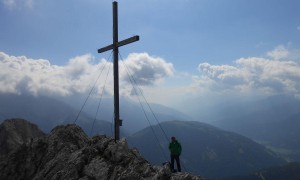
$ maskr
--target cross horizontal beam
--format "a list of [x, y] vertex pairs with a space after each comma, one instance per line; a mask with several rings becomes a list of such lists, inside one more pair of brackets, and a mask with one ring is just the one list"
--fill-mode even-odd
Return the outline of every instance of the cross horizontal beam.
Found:
[[139, 41], [139, 36], [134, 36], [129, 38], [116, 43], [117, 44], [112, 44], [102, 48], [98, 49], [98, 53], [100, 53], [110, 50], [114, 49], [116, 47], [120, 47], [130, 43], [132, 43], [136, 41]]

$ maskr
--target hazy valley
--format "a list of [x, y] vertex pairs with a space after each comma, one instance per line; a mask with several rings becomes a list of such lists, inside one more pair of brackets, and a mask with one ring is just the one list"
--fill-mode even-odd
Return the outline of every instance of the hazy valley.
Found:
[[[191, 121], [189, 116], [174, 109], [159, 105], [155, 105], [151, 104], [152, 109], [156, 114], [158, 121], [154, 118], [149, 110], [147, 110], [148, 122], [143, 113], [139, 104], [135, 102], [127, 100], [122, 100], [121, 107], [121, 115], [125, 125], [121, 127], [122, 136], [127, 138], [130, 147], [137, 147], [142, 156], [152, 163], [160, 165], [169, 159], [167, 148], [168, 144], [168, 138], [172, 136], [177, 136], [184, 148], [183, 154], [181, 160], [185, 167], [186, 171], [206, 177], [220, 178], [223, 177], [231, 177], [237, 175], [246, 175], [264, 169], [287, 164], [288, 162], [299, 161], [299, 135], [297, 130], [299, 127], [299, 101], [295, 99], [276, 96], [263, 100], [239, 104], [229, 103], [225, 106], [220, 105], [215, 107], [214, 114], [210, 117], [215, 119], [215, 121], [211, 121], [211, 125], [201, 122]], [[105, 134], [111, 137], [113, 132], [112, 121], [112, 103], [109, 98], [102, 101], [109, 105], [101, 105], [95, 121], [96, 101], [86, 106], [80, 114], [77, 120], [76, 119], [80, 108], [80, 102], [73, 103], [69, 100], [63, 101], [47, 97], [22, 96], [10, 94], [3, 94], [0, 96], [1, 114], [2, 120], [13, 118], [24, 118], [38, 125], [44, 132], [49, 133], [51, 129], [60, 124], [72, 124], [76, 120], [76, 124], [80, 125], [88, 135]], [[162, 127], [166, 134], [162, 132], [160, 127]], [[152, 127], [148, 126], [150, 121]], [[192, 119], [197, 119], [194, 115]], [[161, 146], [158, 146], [158, 140]]]

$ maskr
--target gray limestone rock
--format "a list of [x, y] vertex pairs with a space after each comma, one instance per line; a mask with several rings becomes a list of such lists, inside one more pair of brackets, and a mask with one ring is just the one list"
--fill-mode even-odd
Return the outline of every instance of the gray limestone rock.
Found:
[[5, 120], [0, 126], [0, 157], [5, 156], [10, 152], [15, 149], [16, 149], [25, 143], [31, 143], [29, 142], [33, 140], [33, 138], [40, 137], [45, 135], [36, 125], [22, 119], [8, 119], [10, 120]]

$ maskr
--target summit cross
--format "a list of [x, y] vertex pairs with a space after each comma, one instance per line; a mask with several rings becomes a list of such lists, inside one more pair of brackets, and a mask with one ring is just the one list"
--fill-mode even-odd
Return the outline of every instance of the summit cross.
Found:
[[107, 46], [102, 48], [98, 49], [98, 53], [101, 53], [109, 50], [113, 50], [113, 55], [114, 59], [113, 64], [114, 84], [114, 132], [115, 140], [119, 140], [120, 138], [120, 126], [122, 126], [122, 121], [120, 120], [119, 105], [119, 75], [118, 60], [119, 52], [118, 48], [120, 47], [139, 40], [139, 36], [134, 36], [124, 40], [120, 41], [118, 41], [118, 5], [117, 1], [113, 1], [113, 44]]

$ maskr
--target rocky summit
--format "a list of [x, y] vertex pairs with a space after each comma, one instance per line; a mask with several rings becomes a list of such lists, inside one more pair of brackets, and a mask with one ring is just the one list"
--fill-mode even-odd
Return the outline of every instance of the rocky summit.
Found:
[[5, 156], [11, 151], [18, 148], [19, 147], [23, 144], [29, 143], [32, 139], [38, 137], [45, 136], [45, 135], [38, 127], [38, 126], [27, 121], [22, 119], [7, 119], [9, 120], [5, 120], [1, 125], [0, 123], [0, 157]]
[[50, 134], [34, 138], [30, 142], [24, 143], [1, 158], [0, 165], [0, 179], [12, 180], [52, 179], [50, 180], [58, 179], [65, 180], [69, 179], [92, 180], [111, 180], [120, 179], [137, 180], [141, 179], [166, 180], [200, 180], [204, 178], [186, 173], [172, 173], [168, 165], [162, 167], [158, 166], [153, 166], [140, 155], [137, 149], [129, 149], [125, 139], [116, 142], [113, 138], [102, 136], [95, 136], [90, 139], [78, 125], [63, 125], [55, 127]]

